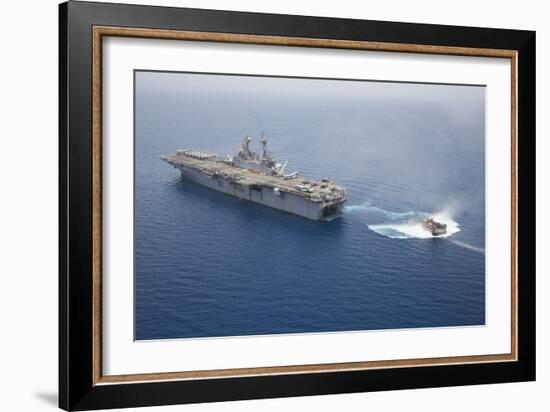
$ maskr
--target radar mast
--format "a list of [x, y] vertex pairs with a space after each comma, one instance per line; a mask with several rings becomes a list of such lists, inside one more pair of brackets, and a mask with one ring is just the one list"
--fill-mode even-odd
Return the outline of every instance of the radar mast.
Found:
[[263, 148], [262, 154], [262, 158], [267, 159], [271, 159], [271, 155], [267, 148], [268, 140], [264, 135], [263, 130], [261, 133], [261, 137], [260, 142], [262, 145], [262, 150]]

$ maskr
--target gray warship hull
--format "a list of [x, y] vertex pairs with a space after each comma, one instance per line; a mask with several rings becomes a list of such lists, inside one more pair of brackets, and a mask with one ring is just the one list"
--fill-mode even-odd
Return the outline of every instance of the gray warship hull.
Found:
[[261, 204], [276, 209], [314, 220], [331, 220], [342, 214], [342, 203], [338, 204], [325, 204], [321, 202], [313, 202], [294, 194], [286, 192], [281, 192], [278, 195], [274, 194], [273, 189], [268, 186], [240, 184], [222, 177], [212, 177], [204, 174], [192, 168], [184, 166], [179, 166], [182, 178], [189, 180], [211, 189], [219, 191], [238, 198]]
[[[214, 190], [245, 200], [253, 202], [312, 220], [329, 221], [335, 219], [343, 213], [343, 205], [346, 200], [345, 190], [337, 188], [341, 191], [336, 192], [335, 182], [327, 179], [322, 182], [310, 182], [306, 180], [264, 174], [259, 171], [237, 167], [225, 161], [213, 160], [213, 156], [195, 152], [195, 156], [191, 156], [183, 150], [160, 158], [179, 170], [183, 178]], [[308, 182], [308, 185], [298, 183]]]

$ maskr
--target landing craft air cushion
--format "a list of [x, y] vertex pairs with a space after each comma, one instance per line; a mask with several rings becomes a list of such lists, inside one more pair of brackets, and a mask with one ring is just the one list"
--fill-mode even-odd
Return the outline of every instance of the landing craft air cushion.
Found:
[[161, 156], [161, 159], [180, 170], [182, 177], [211, 189], [313, 220], [329, 221], [341, 215], [343, 211], [343, 204], [348, 200], [345, 188], [338, 186], [334, 180], [326, 178], [319, 181], [302, 178], [297, 171], [289, 174], [284, 173], [287, 163], [282, 164], [275, 161], [267, 147], [268, 140], [262, 135], [260, 142], [263, 146], [261, 155], [255, 152], [250, 148], [251, 138], [247, 136], [244, 140], [238, 153], [234, 156], [228, 156], [224, 159], [220, 159], [216, 154], [205, 153], [189, 149], [178, 150], [173, 154]]
[[447, 233], [447, 225], [436, 221], [432, 218], [426, 218], [428, 219], [423, 219], [421, 223], [423, 228], [432, 234], [432, 236], [438, 236], [443, 235]]

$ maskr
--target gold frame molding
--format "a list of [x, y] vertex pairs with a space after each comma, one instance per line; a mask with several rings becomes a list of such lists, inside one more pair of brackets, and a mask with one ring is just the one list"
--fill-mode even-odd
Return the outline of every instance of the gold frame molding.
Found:
[[[517, 256], [518, 243], [517, 236], [517, 187], [518, 183], [517, 164], [517, 52], [512, 50], [455, 47], [376, 42], [239, 34], [100, 26], [93, 26], [92, 61], [93, 102], [92, 157], [93, 215], [92, 219], [93, 237], [92, 241], [93, 253], [92, 271], [93, 281], [93, 385], [129, 383], [151, 381], [184, 380], [214, 378], [344, 371], [421, 366], [447, 365], [517, 361], [518, 351], [517, 320], [518, 267]], [[103, 375], [102, 336], [102, 41], [104, 36], [231, 43], [341, 49], [485, 57], [507, 58], [511, 60], [511, 212], [511, 354], [500, 354], [445, 357], [302, 365], [173, 372], [120, 375]]]

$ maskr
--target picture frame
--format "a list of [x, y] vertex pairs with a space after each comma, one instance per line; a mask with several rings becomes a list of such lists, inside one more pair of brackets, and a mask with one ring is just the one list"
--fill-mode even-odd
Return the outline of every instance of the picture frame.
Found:
[[[59, 362], [59, 407], [66, 410], [83, 410], [329, 394], [525, 381], [535, 380], [535, 46], [535, 32], [526, 31], [267, 14], [70, 1], [59, 7]], [[510, 181], [510, 261], [505, 263], [511, 269], [510, 300], [510, 353], [467, 355], [302, 364], [294, 363], [281, 365], [109, 375], [104, 374], [104, 332], [105, 320], [102, 271], [104, 248], [103, 187], [110, 176], [104, 172], [102, 155], [105, 108], [103, 82], [103, 41], [107, 38], [147, 39], [281, 47], [299, 51], [303, 48], [397, 53], [404, 54], [506, 59], [510, 61], [510, 117], [497, 121], [508, 124], [511, 132]]]

